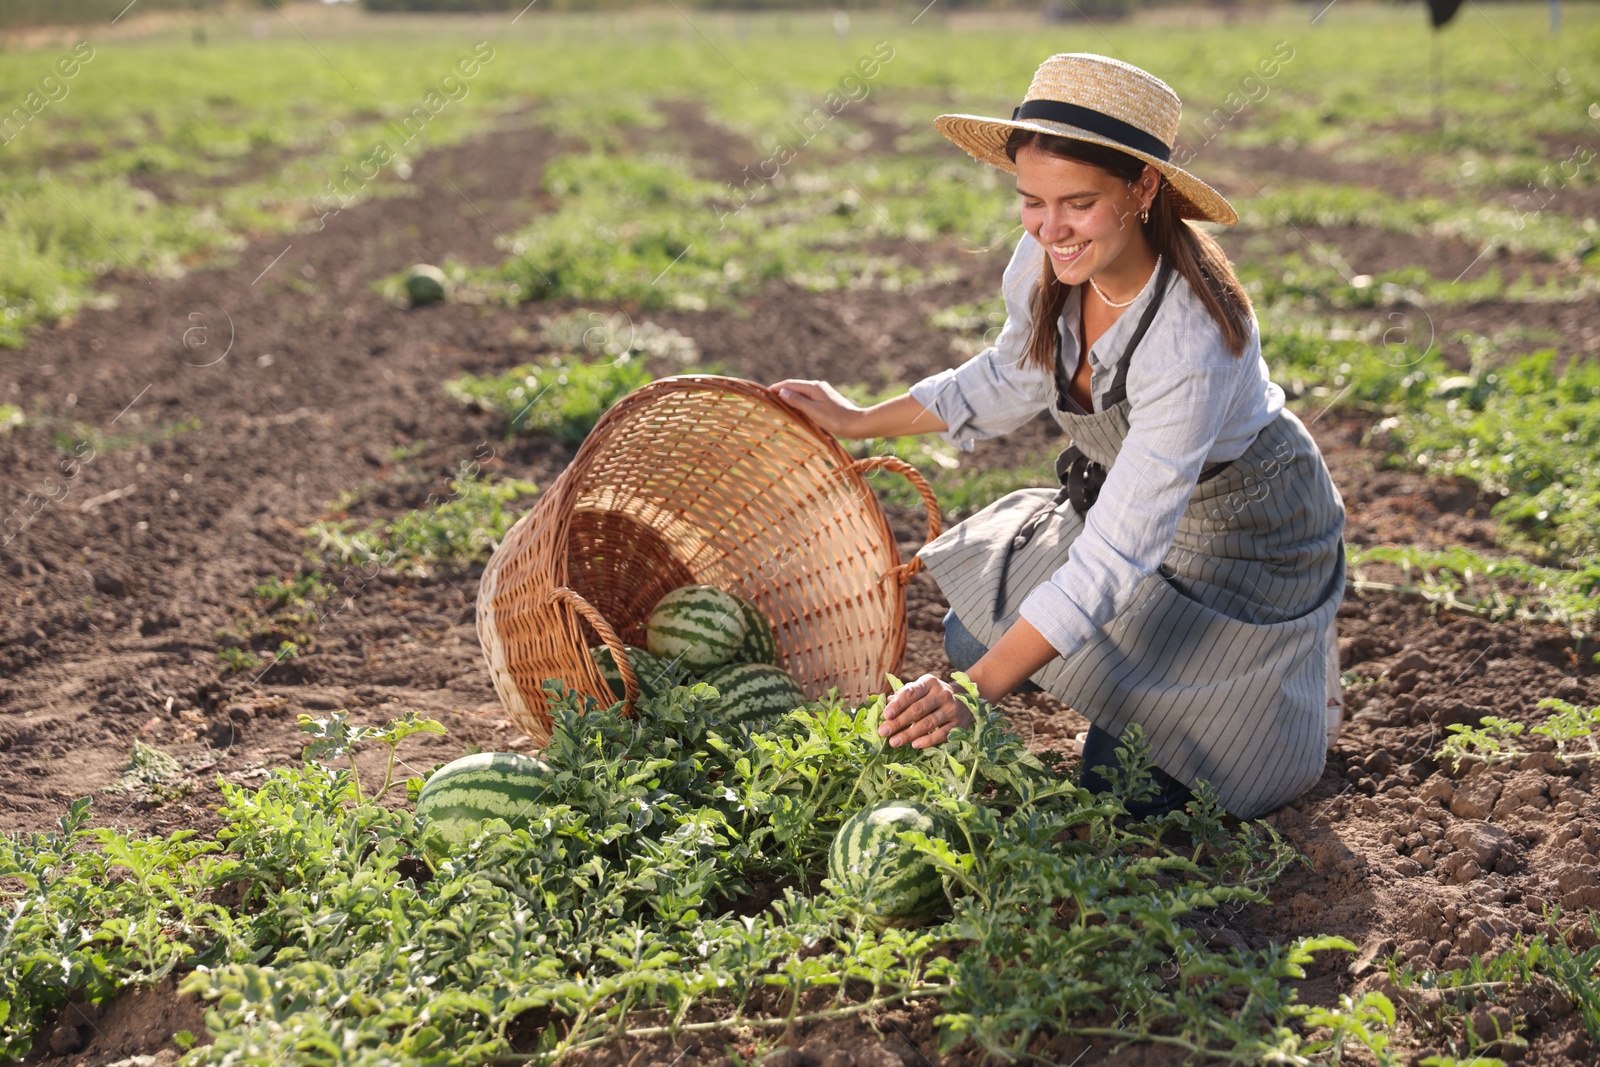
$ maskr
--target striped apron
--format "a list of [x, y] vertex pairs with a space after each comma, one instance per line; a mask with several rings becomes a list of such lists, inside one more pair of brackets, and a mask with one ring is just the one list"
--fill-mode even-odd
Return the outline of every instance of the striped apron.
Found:
[[[1150, 743], [1153, 762], [1188, 787], [1208, 781], [1229, 813], [1247, 819], [1271, 811], [1308, 789], [1321, 775], [1328, 743], [1329, 635], [1345, 587], [1344, 506], [1314, 440], [1297, 417], [1285, 408], [1237, 460], [1206, 468], [1180, 519], [1173, 545], [1158, 570], [1141, 581], [1129, 605], [1071, 656], [1055, 658], [1032, 676], [1032, 681], [1116, 737], [1137, 722]], [[1063, 489], [1026, 489], [1007, 495], [929, 543], [918, 553], [964, 627], [991, 649], [1018, 617], [1021, 601], [1065, 563], [1098, 489], [1095, 466], [1110, 469], [1130, 428], [1124, 380], [1130, 357], [1164, 291], [1164, 280], [1123, 356], [1103, 411], [1088, 414], [1067, 395], [1059, 357], [1056, 418], [1074, 445], [1057, 461]]]

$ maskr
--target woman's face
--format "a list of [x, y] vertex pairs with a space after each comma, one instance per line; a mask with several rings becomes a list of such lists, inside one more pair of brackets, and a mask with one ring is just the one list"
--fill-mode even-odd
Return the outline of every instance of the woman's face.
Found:
[[1022, 225], [1048, 252], [1058, 280], [1076, 286], [1115, 262], [1132, 241], [1148, 247], [1139, 225], [1138, 212], [1151, 200], [1157, 187], [1160, 173], [1147, 163], [1139, 180], [1132, 187], [1108, 172], [1087, 164], [1052, 155], [1029, 143], [1018, 150], [1016, 160]]

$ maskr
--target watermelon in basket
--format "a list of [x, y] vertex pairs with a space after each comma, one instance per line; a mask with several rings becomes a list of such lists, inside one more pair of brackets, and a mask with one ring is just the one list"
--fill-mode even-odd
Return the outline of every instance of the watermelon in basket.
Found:
[[[555, 679], [607, 706], [617, 698], [590, 649], [604, 644], [614, 661], [627, 659], [627, 646], [650, 649], [650, 613], [665, 595], [682, 586], [710, 586], [748, 604], [770, 623], [772, 633], [751, 635], [749, 622], [728, 661], [767, 662], [786, 671], [810, 700], [836, 687], [844, 700], [862, 700], [884, 690], [885, 674], [898, 670], [905, 646], [905, 586], [920, 567], [920, 560], [902, 561], [892, 528], [864, 474], [886, 468], [911, 480], [928, 510], [928, 539], [941, 531], [937, 503], [922, 475], [898, 457], [852, 458], [832, 435], [758, 383], [715, 375], [682, 375], [655, 380], [623, 398], [601, 417], [572, 462], [508, 533], [485, 567], [477, 600], [477, 630], [496, 690], [514, 723], [540, 747], [548, 741], [550, 725], [544, 679]], [[632, 664], [614, 662], [629, 707], [640, 691], [640, 679]]]

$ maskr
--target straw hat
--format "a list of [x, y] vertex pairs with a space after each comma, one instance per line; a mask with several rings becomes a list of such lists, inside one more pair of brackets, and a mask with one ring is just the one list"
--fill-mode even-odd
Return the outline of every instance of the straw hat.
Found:
[[1015, 174], [1015, 165], [1004, 152], [1011, 130], [1026, 129], [1115, 148], [1153, 165], [1165, 176], [1167, 192], [1177, 216], [1231, 225], [1237, 222], [1237, 213], [1219, 193], [1169, 160], [1179, 127], [1182, 102], [1168, 85], [1139, 68], [1112, 58], [1088, 53], [1065, 53], [1052, 56], [1039, 67], [1023, 103], [1008, 120], [960, 114], [940, 115], [934, 122], [941, 133], [978, 160]]

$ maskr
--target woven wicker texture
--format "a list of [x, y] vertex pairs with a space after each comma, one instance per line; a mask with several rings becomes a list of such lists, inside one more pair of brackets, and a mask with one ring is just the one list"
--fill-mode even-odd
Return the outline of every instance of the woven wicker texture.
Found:
[[[1176, 93], [1161, 80], [1135, 66], [1108, 57], [1086, 53], [1064, 53], [1050, 57], [1037, 70], [1024, 101], [1051, 100], [1088, 107], [1153, 135], [1171, 150], [1179, 129], [1181, 102]], [[1038, 118], [1014, 120], [948, 113], [935, 119], [936, 128], [976, 159], [1015, 174], [1015, 165], [1005, 153], [1005, 144], [1012, 130], [1020, 128], [1064, 136], [1116, 148], [1157, 167], [1167, 179], [1163, 186], [1177, 216], [1231, 225], [1237, 222], [1236, 212], [1219, 193], [1181, 167], [1096, 133], [1069, 124]]]
[[880, 468], [899, 472], [914, 484], [928, 509], [929, 540], [941, 532], [937, 501], [918, 471], [893, 456], [853, 460], [831, 435], [757, 383], [712, 374], [662, 378], [627, 395], [600, 419], [570, 465], [513, 526], [485, 568], [477, 601], [477, 629], [497, 692], [515, 724], [541, 748], [550, 739], [545, 678], [556, 678], [607, 706], [615, 700], [587, 649], [604, 642], [619, 665], [630, 704], [639, 691], [622, 643], [644, 646], [647, 615], [662, 594], [695, 581], [736, 592], [750, 599], [773, 622], [781, 664], [814, 700], [834, 686], [852, 701], [885, 691], [885, 673], [897, 670], [906, 645], [904, 588], [922, 561], [902, 563], [890, 526], [863, 473]]

